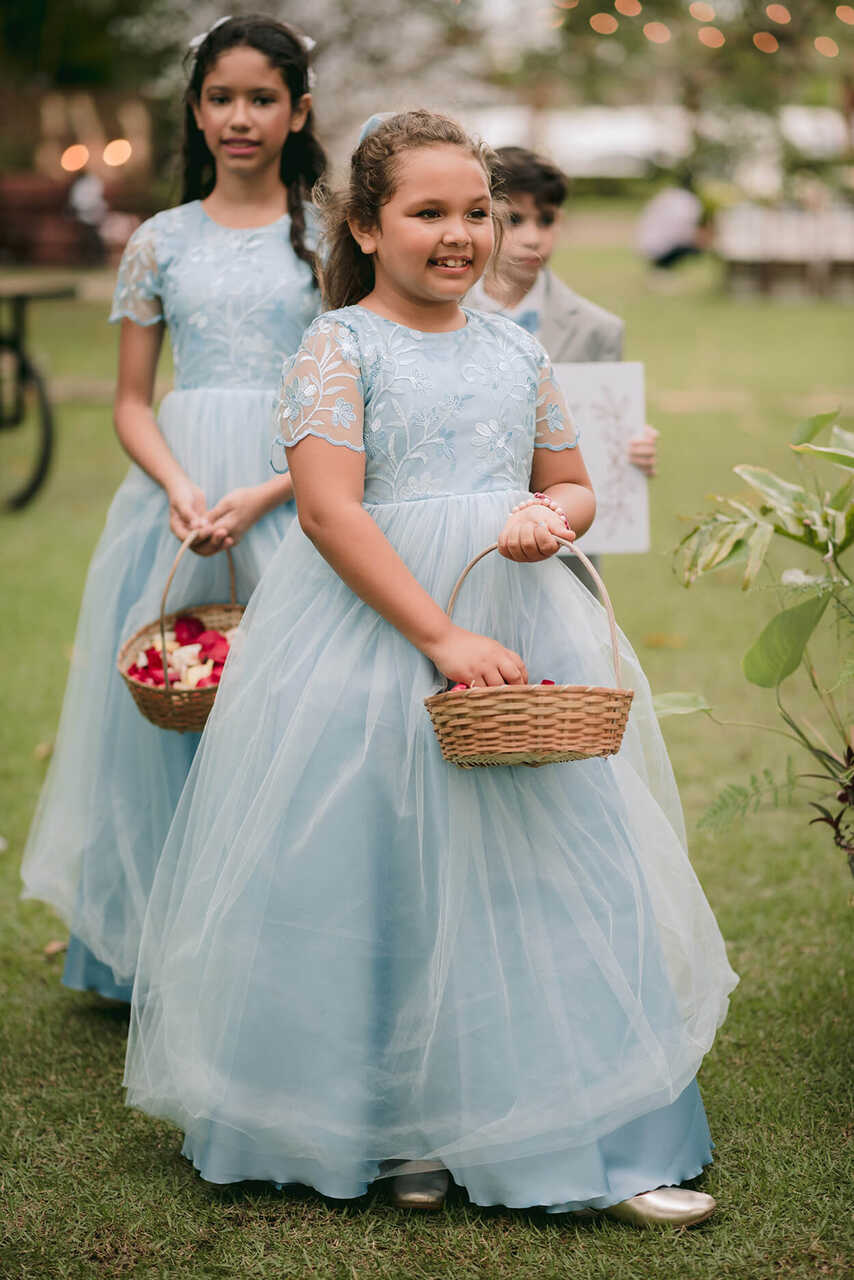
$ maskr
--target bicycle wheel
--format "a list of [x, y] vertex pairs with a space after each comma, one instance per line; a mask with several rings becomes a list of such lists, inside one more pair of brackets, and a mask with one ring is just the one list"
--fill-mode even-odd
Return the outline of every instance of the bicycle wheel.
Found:
[[35, 495], [46, 479], [52, 458], [54, 435], [52, 411], [43, 378], [27, 356], [15, 353], [1, 353], [0, 358], [0, 382], [2, 386], [0, 426], [0, 506], [7, 510], [16, 510], [25, 506]]

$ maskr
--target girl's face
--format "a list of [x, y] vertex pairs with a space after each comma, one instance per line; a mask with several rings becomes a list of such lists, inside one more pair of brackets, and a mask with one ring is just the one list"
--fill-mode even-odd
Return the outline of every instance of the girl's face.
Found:
[[251, 47], [235, 47], [222, 53], [204, 79], [198, 103], [192, 104], [195, 120], [215, 161], [218, 175], [224, 170], [248, 176], [278, 164], [281, 151], [289, 134], [302, 129], [311, 106], [311, 97], [307, 93], [294, 105], [280, 71], [270, 63], [265, 54]]
[[439, 143], [403, 153], [397, 159], [395, 192], [381, 209], [379, 227], [372, 229], [350, 227], [363, 252], [374, 254], [376, 289], [418, 305], [457, 303], [482, 273], [493, 250], [494, 236], [491, 215], [491, 197], [486, 175], [479, 161], [459, 146]]

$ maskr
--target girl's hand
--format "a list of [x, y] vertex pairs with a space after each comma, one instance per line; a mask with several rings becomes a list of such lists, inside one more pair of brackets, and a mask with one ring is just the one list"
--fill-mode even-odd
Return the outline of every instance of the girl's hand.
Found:
[[659, 432], [654, 428], [647, 424], [639, 435], [630, 440], [628, 450], [629, 462], [643, 472], [648, 478], [652, 478], [656, 475], [657, 465], [657, 443]]
[[203, 556], [212, 555], [237, 544], [245, 533], [264, 513], [265, 509], [255, 486], [236, 489], [227, 494], [207, 514], [208, 536], [193, 543], [192, 550]]
[[207, 508], [206, 498], [201, 489], [184, 476], [166, 489], [169, 504], [170, 528], [178, 540], [183, 542], [193, 529], [199, 531], [204, 537], [208, 530], [208, 523], [205, 515]]
[[463, 629], [451, 623], [442, 639], [424, 650], [425, 654], [451, 683], [463, 683], [471, 687], [498, 686], [505, 684], [526, 684], [528, 679], [526, 665], [517, 654], [492, 639]]
[[507, 558], [519, 562], [538, 562], [550, 558], [559, 550], [562, 544], [555, 536], [556, 533], [565, 539], [574, 540], [576, 536], [575, 532], [567, 529], [560, 517], [547, 506], [531, 505], [510, 514], [498, 540], [498, 551]]

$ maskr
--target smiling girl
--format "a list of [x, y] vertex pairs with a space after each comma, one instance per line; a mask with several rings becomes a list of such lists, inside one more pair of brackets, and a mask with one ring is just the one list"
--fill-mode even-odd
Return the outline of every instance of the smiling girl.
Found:
[[[122, 322], [114, 426], [134, 464], [113, 501], [87, 580], [54, 758], [24, 857], [25, 895], [50, 902], [73, 928], [62, 981], [69, 986], [129, 1000], [142, 921], [155, 866], [199, 738], [162, 731], [143, 720], [118, 675], [114, 661], [121, 642], [159, 612], [159, 599], [179, 542], [196, 529], [195, 557], [185, 557], [172, 590], [173, 606], [228, 598], [228, 569], [221, 548], [233, 548], [239, 600], [247, 599], [292, 519], [290, 476], [269, 476], [270, 417], [283, 356], [292, 353], [320, 307], [306, 201], [325, 161], [313, 132], [306, 38], [270, 18], [244, 17], [220, 22], [197, 43], [186, 93], [183, 204], [154, 216], [134, 233], [121, 263], [111, 320]], [[176, 362], [175, 386], [154, 415], [152, 405], [159, 354], [167, 328]]]
[[[686, 857], [678, 799], [644, 676], [622, 640], [636, 701], [619, 756], [550, 766], [461, 770], [443, 760], [423, 700], [448, 681], [479, 687], [541, 680], [598, 686], [613, 682], [606, 614], [552, 555], [592, 521], [594, 502], [578, 439], [542, 347], [518, 325], [459, 306], [493, 249], [489, 154], [450, 119], [418, 110], [388, 118], [356, 148], [348, 193], [332, 205], [323, 285], [332, 310], [314, 322], [286, 369], [278, 414], [305, 537], [292, 527], [266, 571], [245, 618], [161, 860], [147, 916], [134, 995], [126, 1075], [129, 1104], [174, 1121], [185, 1131], [184, 1151], [208, 1181], [306, 1182], [330, 1197], [355, 1197], [384, 1177], [399, 1207], [440, 1209], [451, 1174], [478, 1205], [543, 1206], [556, 1213], [590, 1206], [634, 1222], [698, 1223], [715, 1209], [711, 1196], [669, 1185], [697, 1175], [711, 1158], [708, 1128], [694, 1077], [734, 985], [716, 924]], [[503, 556], [486, 557], [466, 581], [453, 622], [442, 607], [462, 566], [497, 538]]]

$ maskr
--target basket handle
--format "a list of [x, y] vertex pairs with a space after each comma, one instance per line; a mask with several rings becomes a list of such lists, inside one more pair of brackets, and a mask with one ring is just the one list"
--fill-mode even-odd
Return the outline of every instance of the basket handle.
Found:
[[[165, 688], [170, 699], [174, 696], [168, 677], [168, 664], [166, 660], [165, 617], [168, 593], [177, 569], [183, 555], [192, 545], [198, 535], [198, 530], [192, 530], [183, 541], [177, 553], [168, 576], [161, 598], [160, 617], [159, 623], [162, 647], [161, 658], [163, 664]], [[230, 603], [233, 607], [236, 603], [236, 585], [235, 568], [231, 548], [226, 548], [229, 569]]]
[[[598, 587], [608, 620], [616, 684], [617, 689], [622, 687], [622, 674], [615, 616], [609, 594], [601, 577], [585, 553], [575, 545], [573, 541], [555, 533], [554, 537], [565, 545], [583, 564]], [[497, 542], [487, 547], [471, 560], [463, 570], [453, 588], [446, 611], [450, 619], [463, 582], [475, 565], [486, 556], [498, 548]]]

